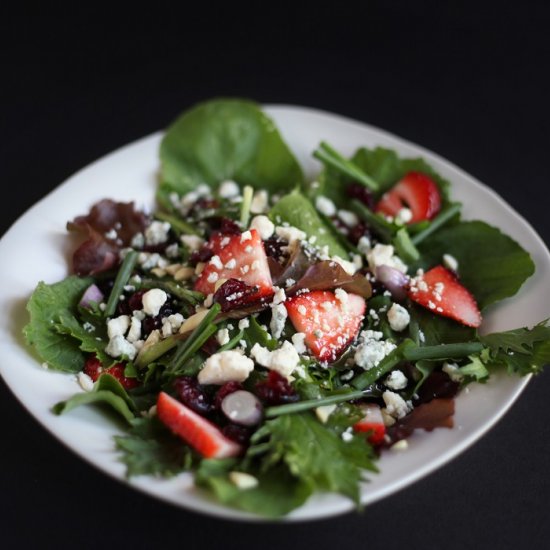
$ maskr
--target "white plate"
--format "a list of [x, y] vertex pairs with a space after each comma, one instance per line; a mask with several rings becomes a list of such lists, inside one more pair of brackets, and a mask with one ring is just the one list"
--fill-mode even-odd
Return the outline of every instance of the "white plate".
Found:
[[[45, 371], [24, 346], [21, 330], [27, 320], [24, 304], [40, 279], [52, 284], [67, 275], [71, 249], [65, 228], [66, 221], [85, 212], [97, 200], [107, 197], [123, 201], [135, 200], [138, 206], [152, 208], [158, 165], [158, 148], [162, 133], [156, 133], [115, 151], [77, 173], [34, 206], [15, 223], [0, 242], [0, 260], [4, 268], [0, 271], [0, 310], [7, 313], [0, 317], [0, 338], [3, 354], [0, 372], [14, 393], [39, 422], [76, 453], [106, 473], [124, 482], [124, 467], [117, 459], [112, 438], [119, 430], [99, 410], [82, 407], [60, 418], [50, 412], [53, 404], [68, 397], [79, 390], [74, 376]], [[545, 280], [550, 276], [550, 254], [536, 232], [495, 193], [464, 172], [433, 153], [380, 130], [336, 115], [300, 107], [272, 106], [266, 108], [311, 178], [319, 171], [319, 165], [310, 155], [323, 138], [345, 154], [351, 154], [359, 145], [392, 147], [402, 156], [423, 156], [444, 177], [451, 181], [453, 198], [463, 202], [465, 218], [484, 220], [501, 228], [530, 252], [536, 264], [536, 273], [513, 299], [502, 302], [487, 313], [483, 327], [485, 331], [502, 330], [534, 324], [550, 316], [550, 306], [538, 298], [546, 292]], [[362, 485], [361, 500], [368, 504], [397, 491], [436, 469], [464, 450], [493, 426], [512, 404], [526, 385], [527, 380], [495, 375], [487, 386], [474, 386], [457, 398], [456, 429], [416, 433], [409, 441], [409, 449], [404, 453], [385, 453], [379, 464], [381, 474], [371, 476], [371, 482]], [[251, 519], [255, 516], [224, 507], [193, 487], [190, 474], [183, 474], [169, 481], [143, 477], [132, 479], [130, 485], [154, 496], [192, 510], [235, 519]], [[348, 499], [332, 494], [315, 496], [302, 507], [291, 514], [288, 519], [314, 519], [345, 512], [353, 507]]]

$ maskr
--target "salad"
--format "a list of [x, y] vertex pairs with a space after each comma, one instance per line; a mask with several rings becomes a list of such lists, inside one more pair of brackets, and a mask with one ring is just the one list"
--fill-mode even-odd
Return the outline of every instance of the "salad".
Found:
[[422, 159], [399, 158], [393, 150], [361, 148], [349, 159], [323, 141], [313, 153], [323, 166], [314, 181], [306, 181], [300, 166], [273, 123], [255, 103], [242, 100], [212, 100], [189, 109], [170, 126], [161, 143], [157, 208], [150, 212], [107, 198], [91, 206], [89, 212], [69, 221], [67, 227], [78, 239], [69, 276], [54, 284], [39, 283], [28, 303], [30, 319], [23, 333], [47, 368], [75, 374], [82, 389], [52, 409], [62, 415], [81, 405], [103, 406], [122, 418], [128, 429], [113, 442], [130, 475], [170, 476], [192, 470], [196, 483], [227, 505], [269, 517], [286, 515], [318, 491], [341, 493], [360, 505], [360, 482], [376, 474], [378, 457], [393, 450], [405, 450], [415, 430], [452, 429], [455, 396], [471, 383], [486, 383], [497, 368], [519, 376], [539, 372], [550, 359], [550, 327], [545, 319], [533, 327], [480, 335], [485, 308], [516, 293], [535, 268], [530, 256], [514, 240], [484, 222], [461, 220], [461, 205], [451, 200], [451, 186]]

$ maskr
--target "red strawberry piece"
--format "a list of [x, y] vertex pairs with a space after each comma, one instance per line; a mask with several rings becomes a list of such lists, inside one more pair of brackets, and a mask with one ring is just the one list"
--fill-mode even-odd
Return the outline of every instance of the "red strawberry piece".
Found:
[[86, 361], [85, 366], [84, 364], [83, 372], [91, 378], [93, 382], [96, 382], [99, 377], [103, 372], [103, 367], [101, 362], [94, 356], [90, 356]]
[[241, 234], [223, 235], [217, 234], [211, 238], [208, 244], [212, 249], [214, 254], [204, 268], [195, 284], [195, 290], [199, 291], [206, 295], [214, 293], [216, 284], [220, 279], [236, 279], [242, 281], [251, 287], [256, 287], [258, 291], [250, 294], [250, 301], [255, 301], [273, 294], [273, 286], [267, 258], [261, 238], [256, 230], [252, 229]]
[[438, 187], [432, 179], [423, 173], [415, 172], [409, 172], [392, 188], [382, 196], [376, 207], [376, 212], [395, 217], [402, 208], [409, 208], [412, 212], [412, 219], [407, 223], [413, 223], [434, 218], [439, 212], [441, 205], [441, 199]]
[[357, 422], [353, 427], [354, 431], [363, 433], [370, 432], [368, 439], [369, 442], [374, 445], [378, 445], [383, 442], [386, 431], [381, 411], [379, 406], [375, 404], [367, 404], [361, 406], [364, 415], [362, 419]]
[[181, 438], [205, 458], [224, 458], [237, 456], [243, 451], [242, 446], [223, 435], [219, 428], [164, 392], [160, 392], [157, 402], [157, 414], [160, 420], [174, 433]]
[[285, 303], [289, 317], [295, 329], [300, 332], [305, 333], [305, 342], [313, 354], [321, 361], [331, 362], [336, 360], [356, 337], [361, 325], [366, 307], [365, 300], [357, 295], [336, 290], [336, 293], [329, 291], [314, 291], [294, 296], [288, 299]]
[[102, 374], [109, 374], [118, 380], [123, 387], [128, 390], [139, 386], [139, 381], [134, 378], [126, 377], [124, 374], [125, 367], [122, 363], [118, 363], [108, 368], [104, 368], [101, 362], [94, 356], [90, 356], [87, 360], [84, 367], [83, 372], [89, 376], [92, 380], [95, 383]]
[[423, 276], [419, 276], [412, 279], [408, 290], [408, 295], [411, 300], [439, 315], [451, 318], [467, 326], [478, 328], [483, 320], [475, 299], [472, 295], [459, 281], [455, 274], [443, 266], [439, 265], [426, 272]]

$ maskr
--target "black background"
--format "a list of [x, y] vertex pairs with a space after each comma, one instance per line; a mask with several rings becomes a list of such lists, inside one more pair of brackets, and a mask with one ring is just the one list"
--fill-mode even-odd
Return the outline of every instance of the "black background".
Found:
[[[55, 13], [49, 8], [4, 13], [1, 22], [1, 115], [0, 179], [2, 186], [0, 229], [2, 233], [31, 205], [80, 168], [117, 147], [165, 127], [180, 111], [200, 100], [220, 95], [249, 97], [264, 103], [288, 103], [326, 109], [375, 125], [436, 151], [493, 188], [528, 219], [546, 242], [550, 242], [547, 192], [550, 124], [548, 71], [550, 66], [549, 11], [542, 3], [447, 5], [440, 3], [363, 2], [360, 8], [344, 5], [283, 8], [277, 2], [239, 11], [235, 5], [220, 8], [204, 1], [201, 7], [178, 10], [158, 3], [117, 15], [110, 9], [96, 7], [72, 13]], [[362, 515], [351, 514], [310, 523], [273, 525], [232, 523], [171, 507], [113, 481], [73, 455], [37, 424], [0, 381], [0, 539], [3, 547], [151, 548], [172, 545], [188, 548], [376, 548], [547, 548], [550, 532], [548, 520], [550, 437], [548, 403], [550, 372], [533, 380], [509, 413], [490, 433], [454, 461], [412, 486], [367, 508]]]

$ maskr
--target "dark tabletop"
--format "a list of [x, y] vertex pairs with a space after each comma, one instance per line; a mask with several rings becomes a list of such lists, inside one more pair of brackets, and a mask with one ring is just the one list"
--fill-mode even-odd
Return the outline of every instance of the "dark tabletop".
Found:
[[[0, 38], [2, 59], [0, 177], [2, 189], [0, 228], [2, 233], [35, 202], [81, 167], [122, 145], [165, 127], [180, 111], [200, 100], [220, 95], [249, 97], [261, 102], [305, 105], [328, 110], [381, 127], [437, 152], [494, 189], [533, 225], [545, 242], [550, 242], [550, 220], [547, 194], [550, 124], [548, 70], [550, 65], [549, 10], [534, 3], [512, 8], [483, 4], [450, 9], [437, 2], [390, 7], [398, 2], [362, 3], [362, 9], [315, 5], [308, 14], [259, 4], [247, 13], [205, 4], [200, 12], [177, 12], [154, 5], [119, 16], [97, 8], [62, 15], [44, 8], [2, 17]], [[153, 547], [212, 548], [547, 548], [550, 535], [548, 518], [550, 437], [549, 419], [550, 371], [533, 379], [515, 405], [487, 435], [449, 464], [411, 486], [357, 513], [310, 523], [274, 525], [231, 523], [168, 506], [109, 478], [78, 458], [44, 430], [0, 381], [0, 417], [2, 421], [0, 456], [0, 545], [4, 548], [149, 548]]]

